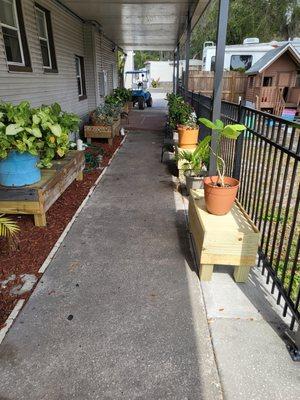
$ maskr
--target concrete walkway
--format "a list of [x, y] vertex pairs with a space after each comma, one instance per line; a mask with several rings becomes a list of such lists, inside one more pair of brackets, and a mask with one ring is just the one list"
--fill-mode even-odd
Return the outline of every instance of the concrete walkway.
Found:
[[[0, 348], [0, 400], [55, 400], [124, 399], [217, 400], [222, 398], [204, 309], [198, 280], [190, 254], [184, 211], [175, 207], [177, 193], [166, 166], [159, 162], [162, 131], [131, 132], [97, 188], [71, 229], [33, 294], [4, 340]], [[152, 109], [152, 113], [163, 123], [164, 110]]]

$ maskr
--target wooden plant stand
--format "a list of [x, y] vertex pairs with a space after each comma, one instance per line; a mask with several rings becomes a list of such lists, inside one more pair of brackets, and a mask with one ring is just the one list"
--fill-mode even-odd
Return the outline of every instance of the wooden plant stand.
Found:
[[246, 282], [251, 267], [256, 264], [256, 258], [259, 240], [259, 232], [249, 217], [237, 201], [230, 212], [223, 216], [217, 216], [207, 213], [204, 198], [204, 190], [191, 190], [189, 201], [189, 227], [194, 240], [199, 266], [199, 280], [210, 281], [213, 273], [214, 264], [230, 266], [235, 266], [234, 273], [234, 278], [236, 282]]
[[51, 206], [74, 180], [83, 180], [83, 171], [85, 164], [84, 152], [80, 151], [70, 151], [63, 159], [53, 161], [53, 166], [49, 169], [42, 169], [42, 179], [36, 184], [15, 188], [11, 188], [0, 186], [0, 213], [11, 214], [34, 214], [34, 222], [36, 226], [46, 226], [46, 212]]
[[92, 126], [88, 125], [84, 126], [84, 134], [86, 139], [87, 137], [87, 142], [91, 144], [92, 138], [103, 138], [108, 139], [109, 146], [113, 144], [113, 138], [119, 134], [120, 126], [120, 119], [119, 119], [110, 125], [98, 125]]

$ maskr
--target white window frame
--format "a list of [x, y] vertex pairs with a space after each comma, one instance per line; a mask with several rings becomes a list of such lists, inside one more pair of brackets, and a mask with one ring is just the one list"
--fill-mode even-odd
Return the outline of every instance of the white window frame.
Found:
[[46, 13], [41, 9], [37, 6], [35, 7], [37, 14], [38, 12], [43, 14], [44, 28], [45, 28], [46, 36], [45, 38], [40, 36], [39, 35], [39, 31], [38, 34], [39, 41], [45, 41], [47, 44], [48, 56], [50, 64], [49, 66], [45, 66], [43, 61], [43, 57], [42, 56], [43, 67], [44, 69], [48, 69], [51, 70], [52, 68], [52, 63], [50, 47], [48, 31], [47, 19], [46, 18]]
[[[78, 71], [79, 69], [79, 74], [77, 74], [77, 65], [76, 68], [76, 81], [79, 77], [80, 82], [80, 86], [81, 90], [80, 95], [78, 92], [78, 96], [80, 99], [83, 95], [84, 96], [83, 86], [82, 75], [81, 65], [81, 61], [80, 57], [75, 55], [75, 60], [76, 64], [78, 61], [79, 66]], [[77, 88], [78, 90], [78, 86], [77, 84]]]
[[[25, 62], [23, 50], [23, 45], [20, 30], [19, 25], [18, 12], [17, 14], [16, 2], [17, 1], [13, 0], [13, 10], [16, 23], [17, 26], [16, 27], [5, 24], [0, 21], [0, 26], [9, 29], [16, 31], [17, 31], [19, 44], [20, 48], [22, 62], [21, 63], [19, 62], [8, 61], [7, 56], [6, 54], [6, 56], [7, 64], [10, 65], [25, 66]], [[2, 34], [4, 36], [3, 31]], [[5, 44], [4, 47], [5, 49]]]

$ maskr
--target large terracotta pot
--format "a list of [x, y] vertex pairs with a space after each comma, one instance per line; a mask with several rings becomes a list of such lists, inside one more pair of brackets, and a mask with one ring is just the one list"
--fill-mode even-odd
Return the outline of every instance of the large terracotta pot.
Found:
[[194, 129], [189, 128], [185, 126], [179, 125], [178, 126], [178, 146], [181, 148], [186, 148], [184, 149], [190, 148], [194, 148], [195, 146], [198, 142], [199, 129], [198, 128]]
[[215, 215], [224, 215], [228, 213], [232, 207], [234, 203], [237, 193], [239, 186], [239, 182], [237, 179], [229, 177], [225, 177], [224, 180], [225, 185], [230, 185], [227, 187], [222, 187], [213, 185], [218, 181], [218, 176], [204, 177], [204, 191], [206, 207], [208, 212]]

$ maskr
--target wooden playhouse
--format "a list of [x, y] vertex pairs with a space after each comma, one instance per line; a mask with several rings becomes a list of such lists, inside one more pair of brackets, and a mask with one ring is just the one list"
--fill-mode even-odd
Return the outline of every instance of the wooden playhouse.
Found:
[[245, 73], [248, 75], [245, 99], [249, 102], [258, 110], [266, 111], [279, 116], [290, 115], [299, 117], [300, 111], [300, 53], [290, 44], [287, 45], [274, 48], [268, 52], [249, 69]]

